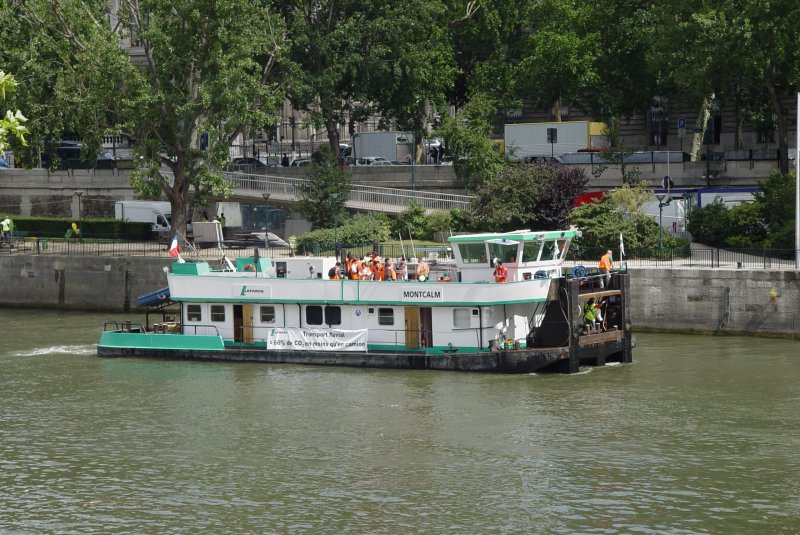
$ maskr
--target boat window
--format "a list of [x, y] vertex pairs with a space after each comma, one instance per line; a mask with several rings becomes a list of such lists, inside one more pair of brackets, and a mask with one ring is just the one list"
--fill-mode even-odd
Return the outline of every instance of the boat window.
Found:
[[212, 322], [225, 322], [225, 305], [211, 305], [211, 313], [210, 317]]
[[326, 324], [331, 325], [341, 325], [341, 308], [338, 306], [325, 306], [325, 319]]
[[559, 250], [556, 241], [545, 241], [543, 244], [543, 248], [541, 258], [542, 261], [549, 261], [554, 260], [558, 258]]
[[378, 308], [378, 325], [394, 325], [394, 310], [391, 308]]
[[198, 322], [202, 321], [202, 317], [201, 306], [197, 304], [189, 304], [186, 309], [187, 321], [192, 322]]
[[310, 305], [306, 307], [306, 324], [311, 325], [323, 325], [323, 314], [322, 307], [318, 305]]
[[505, 263], [516, 263], [517, 259], [518, 242], [506, 244], [500, 243], [489, 243], [489, 249], [491, 257], [499, 259]]
[[262, 323], [275, 323], [275, 306], [260, 306], [260, 318]]
[[524, 241], [522, 262], [537, 262], [539, 253], [541, 247], [541, 243], [537, 241]]
[[453, 311], [453, 323], [454, 327], [459, 328], [469, 328], [471, 325], [471, 310], [462, 308], [454, 308]]
[[485, 247], [483, 243], [463, 243], [458, 244], [459, 250], [464, 264], [469, 264], [488, 263]]

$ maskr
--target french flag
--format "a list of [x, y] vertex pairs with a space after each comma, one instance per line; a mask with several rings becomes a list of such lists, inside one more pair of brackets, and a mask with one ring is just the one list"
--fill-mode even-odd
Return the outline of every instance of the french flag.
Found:
[[172, 240], [169, 251], [170, 255], [174, 257], [178, 257], [180, 253], [180, 247], [179, 247], [177, 234], [175, 234]]

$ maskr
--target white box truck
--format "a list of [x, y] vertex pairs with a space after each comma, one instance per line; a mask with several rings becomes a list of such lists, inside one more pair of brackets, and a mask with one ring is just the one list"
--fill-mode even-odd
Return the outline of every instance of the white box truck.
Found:
[[583, 149], [598, 149], [607, 148], [607, 126], [603, 122], [580, 121], [559, 122], [505, 124], [505, 150], [506, 158], [513, 161], [523, 161], [530, 158], [557, 157], [567, 153], [573, 153]]
[[160, 234], [167, 233], [171, 230], [171, 203], [164, 201], [117, 201], [115, 204], [115, 220], [130, 222], [150, 223], [153, 231]]
[[375, 157], [380, 157], [387, 161], [403, 161], [407, 159], [409, 155], [413, 153], [412, 140], [414, 135], [404, 132], [373, 132], [369, 133], [356, 133], [353, 137], [353, 149], [352, 156], [355, 158], [356, 162], [360, 159]]

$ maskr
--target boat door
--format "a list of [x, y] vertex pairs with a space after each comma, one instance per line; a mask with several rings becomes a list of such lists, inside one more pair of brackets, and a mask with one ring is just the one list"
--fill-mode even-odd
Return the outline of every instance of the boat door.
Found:
[[405, 347], [415, 349], [420, 347], [420, 309], [417, 307], [405, 307], [404, 313], [405, 323]]
[[432, 347], [432, 309], [429, 307], [406, 307], [404, 312], [406, 337], [405, 344], [407, 348]]
[[238, 304], [233, 306], [233, 316], [234, 338], [235, 343], [253, 344], [253, 306], [249, 304], [241, 305]]

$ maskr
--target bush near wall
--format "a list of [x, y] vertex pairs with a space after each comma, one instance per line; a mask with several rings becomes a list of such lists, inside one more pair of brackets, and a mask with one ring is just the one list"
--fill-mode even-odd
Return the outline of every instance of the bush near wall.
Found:
[[[123, 222], [112, 219], [86, 219], [81, 221], [84, 237], [98, 239], [141, 240], [154, 240], [157, 236], [152, 232], [150, 223], [143, 223]], [[68, 218], [50, 218], [13, 215], [9, 216], [13, 221], [15, 233], [23, 233], [30, 236], [60, 238], [65, 236], [68, 230], [72, 228], [73, 223], [78, 223], [78, 219]]]

